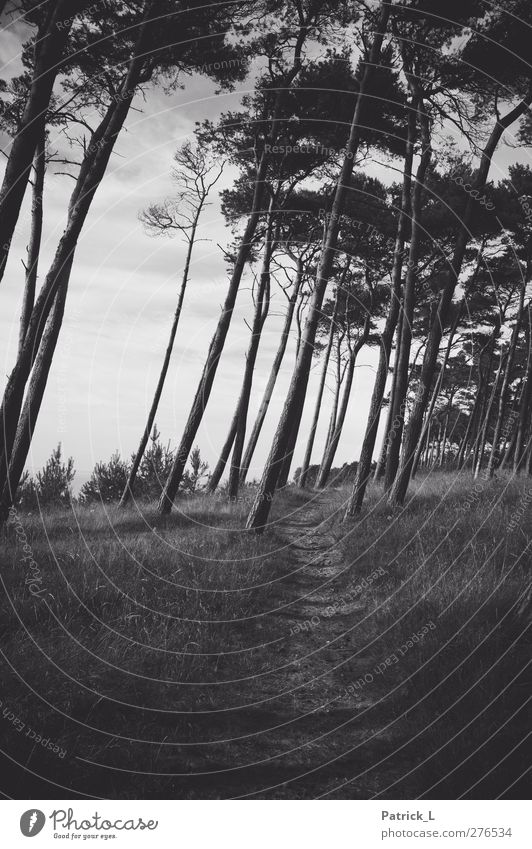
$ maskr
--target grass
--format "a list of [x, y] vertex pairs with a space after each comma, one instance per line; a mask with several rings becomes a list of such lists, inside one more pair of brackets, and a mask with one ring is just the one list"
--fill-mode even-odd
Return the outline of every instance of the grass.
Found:
[[[390, 511], [378, 487], [371, 488], [363, 515], [348, 525], [341, 520], [347, 489], [331, 489], [314, 504], [313, 494], [287, 489], [274, 504], [274, 529], [260, 538], [243, 531], [249, 500], [233, 503], [202, 495], [186, 500], [169, 518], [161, 519], [152, 506], [80, 508], [19, 517], [18, 531], [8, 530], [1, 571], [4, 589], [1, 643], [4, 687], [1, 696], [4, 791], [15, 798], [116, 797], [226, 797], [247, 793], [302, 798], [322, 795], [396, 798], [519, 795], [522, 789], [526, 663], [530, 653], [524, 595], [529, 582], [532, 523], [529, 507], [514, 527], [510, 520], [530, 487], [529, 478], [473, 482], [446, 473], [417, 479], [405, 509]], [[300, 568], [283, 534], [282, 517], [303, 517], [316, 510], [340, 557], [332, 577]], [[379, 568], [383, 576], [366, 588], [356, 610], [320, 620], [320, 626], [297, 640], [287, 635], [307, 590], [327, 605]], [[38, 597], [29, 592], [31, 568], [27, 545], [39, 572]], [[61, 747], [65, 756], [46, 749], [36, 735]], [[408, 647], [407, 640], [429, 623], [434, 625]]]

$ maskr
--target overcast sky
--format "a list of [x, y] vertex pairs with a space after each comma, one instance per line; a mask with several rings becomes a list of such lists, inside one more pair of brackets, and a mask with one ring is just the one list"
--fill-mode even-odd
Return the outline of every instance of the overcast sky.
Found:
[[[78, 487], [98, 460], [107, 459], [116, 448], [127, 457], [138, 445], [164, 354], [182, 272], [184, 245], [177, 239], [153, 238], [145, 234], [137, 215], [149, 202], [161, 200], [171, 192], [170, 174], [174, 149], [192, 135], [195, 121], [219, 116], [224, 110], [237, 108], [249, 84], [239, 85], [234, 93], [216, 95], [214, 83], [197, 75], [187, 81], [185, 89], [168, 96], [151, 88], [145, 102], [138, 98], [116, 146], [107, 174], [98, 191], [77, 249], [62, 332], [32, 446], [29, 467], [38, 470], [59, 440], [75, 461]], [[210, 240], [198, 242], [171, 366], [156, 422], [165, 440], [178, 444], [225, 295], [228, 271], [217, 243], [226, 244], [230, 236], [222, 218], [216, 192], [201, 221], [199, 237]], [[204, 422], [196, 440], [212, 467], [225, 438], [240, 387], [249, 332], [244, 320], [250, 313], [251, 297], [249, 276], [242, 287]], [[18, 225], [0, 295], [0, 359], [4, 379], [13, 367], [24, 278], [23, 265], [29, 227], [29, 206], [26, 202]], [[358, 458], [374, 376], [375, 353], [361, 352], [349, 410], [335, 465]], [[47, 175], [44, 204], [45, 229], [39, 279], [46, 273], [65, 222], [66, 204], [74, 182], [66, 176]], [[251, 424], [266, 382], [279, 335], [285, 302], [279, 292], [274, 298], [259, 352], [250, 417]], [[289, 347], [250, 476], [260, 475], [281, 410], [294, 360], [294, 346]], [[9, 31], [0, 32], [0, 66], [8, 78], [19, 70], [17, 56], [20, 41]], [[315, 365], [294, 467], [299, 463], [308, 433], [318, 375]], [[492, 173], [504, 175], [508, 164], [523, 155], [505, 148], [500, 151]], [[325, 404], [313, 459], [318, 462], [326, 430], [329, 407]], [[397, 178], [384, 168], [373, 165], [370, 171], [386, 181]], [[219, 187], [230, 185], [235, 172], [227, 171]]]

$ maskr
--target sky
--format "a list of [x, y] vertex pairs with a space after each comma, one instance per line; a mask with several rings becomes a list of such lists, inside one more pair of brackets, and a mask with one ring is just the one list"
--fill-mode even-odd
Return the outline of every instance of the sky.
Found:
[[[171, 165], [176, 147], [192, 136], [195, 123], [207, 117], [214, 120], [224, 111], [237, 108], [251, 83], [237, 84], [235, 92], [218, 94], [213, 82], [198, 75], [187, 79], [185, 89], [166, 96], [161, 90], [150, 88], [145, 99], [137, 98], [117, 145], [106, 175], [97, 192], [76, 253], [62, 331], [32, 445], [28, 469], [39, 470], [59, 441], [65, 454], [74, 458], [77, 473], [75, 489], [86, 479], [97, 461], [107, 459], [117, 449], [125, 458], [137, 449], [166, 347], [182, 273], [185, 247], [179, 240], [147, 236], [138, 216], [143, 208], [172, 194]], [[176, 446], [183, 430], [225, 294], [229, 274], [220, 247], [232, 239], [222, 216], [216, 191], [202, 218], [191, 269], [191, 275], [167, 381], [156, 421], [164, 441]], [[204, 458], [213, 467], [226, 435], [241, 385], [251, 306], [250, 276], [243, 283], [205, 417], [196, 441]], [[29, 204], [26, 196], [0, 293], [0, 361], [3, 380], [13, 368], [24, 279], [23, 265], [29, 229]], [[376, 353], [363, 348], [358, 361], [348, 414], [334, 465], [357, 460], [365, 428], [376, 363]], [[42, 282], [65, 223], [65, 212], [73, 181], [67, 176], [47, 174], [44, 203], [45, 230], [39, 277]], [[258, 408], [278, 342], [286, 302], [277, 291], [265, 329], [256, 366], [249, 427]], [[292, 338], [249, 476], [260, 476], [280, 414], [294, 363], [295, 347]], [[18, 71], [19, 37], [8, 29], [0, 33], [0, 70], [7, 78]], [[319, 376], [317, 363], [313, 371], [293, 469], [300, 463], [307, 438]], [[329, 387], [313, 454], [314, 463], [319, 460], [327, 427]], [[508, 164], [521, 156], [502, 147], [494, 164], [494, 173], [504, 175]], [[388, 182], [397, 175], [373, 163], [371, 173]], [[235, 172], [228, 169], [216, 189], [230, 186]], [[64, 140], [51, 137], [51, 144], [64, 149]]]

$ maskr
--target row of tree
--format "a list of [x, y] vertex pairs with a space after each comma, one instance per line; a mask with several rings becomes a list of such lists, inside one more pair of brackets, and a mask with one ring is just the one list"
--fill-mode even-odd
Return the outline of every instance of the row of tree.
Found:
[[[25, 46], [26, 73], [6, 87], [3, 123], [14, 134], [0, 196], [1, 238], [6, 258], [26, 186], [31, 182], [33, 204], [18, 357], [2, 400], [1, 502], [4, 513], [13, 500], [21, 478], [61, 326], [75, 250], [86, 216], [136, 92], [163, 79], [177, 84], [192, 67], [228, 86], [254, 72], [255, 90], [243, 99], [241, 110], [198, 125], [194, 140], [176, 152], [174, 198], [148, 208], [141, 217], [150, 233], [182, 233], [187, 243], [187, 254], [161, 374], [121, 496], [122, 505], [141, 490], [142, 468], [180, 323], [201, 214], [226, 164], [238, 172], [232, 189], [222, 192], [222, 208], [233, 237], [225, 251], [229, 274], [226, 297], [178, 447], [166, 471], [158, 509], [167, 514], [186, 478], [185, 472], [210, 396], [243, 278], [253, 274], [253, 305], [238, 402], [207, 486], [213, 492], [228, 471], [228, 494], [234, 498], [245, 483], [294, 327], [298, 347], [288, 392], [247, 526], [260, 533], [266, 527], [276, 490], [288, 482], [314, 364], [320, 372], [311, 425], [296, 483], [308, 486], [315, 438], [332, 377], [332, 395], [325, 446], [313, 483], [322, 488], [329, 482], [339, 442], [346, 427], [358, 357], [363, 346], [373, 346], [379, 355], [368, 418], [347, 515], [360, 511], [371, 474], [382, 477], [391, 504], [403, 504], [410, 481], [420, 467], [448, 466], [493, 474], [498, 467], [532, 468], [531, 299], [532, 171], [518, 164], [496, 185], [489, 179], [493, 158], [506, 132], [525, 146], [531, 142], [532, 73], [527, 59], [532, 12], [526, 0], [515, 0], [490, 11], [478, 1], [402, 0], [370, 3], [291, 0], [225, 4], [208, 8], [198, 3], [133, 2], [105, 4], [105, 16], [86, 3], [60, 3], [22, 4], [26, 20], [36, 30]], [[101, 118], [83, 145], [65, 230], [50, 270], [36, 294], [45, 171], [58, 157], [46, 142], [50, 125], [88, 127], [87, 113]], [[249, 423], [254, 373], [275, 287], [287, 297], [284, 323], [267, 384], [252, 428]], [[365, 165], [376, 160], [400, 177], [388, 185], [368, 175]], [[385, 431], [376, 468], [374, 462], [379, 431]], [[180, 27], [192, 35], [173, 39]]]

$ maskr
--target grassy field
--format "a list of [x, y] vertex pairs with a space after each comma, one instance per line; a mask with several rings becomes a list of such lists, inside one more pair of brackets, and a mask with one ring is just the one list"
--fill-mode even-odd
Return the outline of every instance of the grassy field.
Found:
[[12, 518], [3, 549], [1, 741], [5, 792], [17, 798], [118, 797], [414, 798], [519, 797], [524, 793], [526, 704], [529, 692], [530, 608], [526, 595], [530, 580], [531, 480], [500, 477], [490, 482], [443, 474], [417, 479], [405, 509], [390, 511], [378, 487], [372, 487], [364, 513], [354, 522], [342, 522], [347, 488], [332, 489], [319, 496], [289, 488], [275, 501], [273, 529], [259, 539], [243, 530], [252, 491], [238, 503], [200, 495], [181, 502], [173, 515], [161, 520], [153, 506], [80, 508]]

